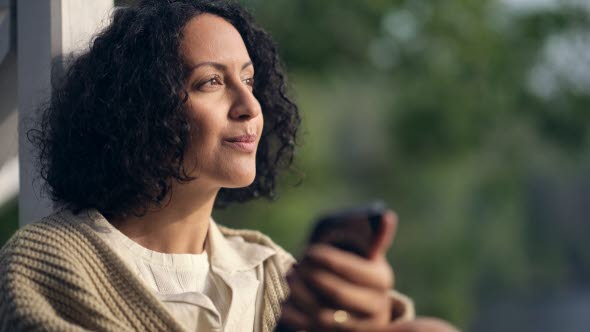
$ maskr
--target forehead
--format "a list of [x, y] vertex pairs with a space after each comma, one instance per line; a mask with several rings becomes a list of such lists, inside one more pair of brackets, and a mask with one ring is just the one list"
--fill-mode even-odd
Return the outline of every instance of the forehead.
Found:
[[224, 19], [218, 16], [210, 14], [201, 14], [191, 19], [185, 26], [183, 30], [183, 39], [181, 42], [181, 49], [185, 60], [191, 65], [207, 61], [214, 61], [222, 63], [228, 63], [237, 62], [241, 64], [250, 60], [246, 47], [240, 34], [232, 25]]

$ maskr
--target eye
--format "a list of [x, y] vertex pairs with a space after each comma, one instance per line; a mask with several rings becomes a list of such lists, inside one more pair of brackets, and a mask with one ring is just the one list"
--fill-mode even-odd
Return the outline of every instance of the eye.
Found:
[[205, 91], [215, 89], [219, 86], [223, 85], [223, 84], [220, 77], [219, 76], [215, 76], [203, 81], [199, 82], [196, 87], [199, 90]]
[[244, 83], [252, 88], [253, 88], [254, 84], [254, 79], [252, 78], [248, 78], [243, 80]]

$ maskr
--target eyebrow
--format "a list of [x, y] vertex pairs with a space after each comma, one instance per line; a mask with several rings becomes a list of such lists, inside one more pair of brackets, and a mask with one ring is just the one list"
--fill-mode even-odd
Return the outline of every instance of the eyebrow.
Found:
[[[215, 68], [219, 70], [226, 70], [227, 66], [221, 63], [209, 61], [205, 62], [202, 62], [195, 65], [189, 68], [191, 72], [197, 68], [199, 67], [206, 66], [210, 66]], [[243, 70], [249, 66], [253, 65], [252, 61], [248, 61], [242, 65], [241, 70]]]

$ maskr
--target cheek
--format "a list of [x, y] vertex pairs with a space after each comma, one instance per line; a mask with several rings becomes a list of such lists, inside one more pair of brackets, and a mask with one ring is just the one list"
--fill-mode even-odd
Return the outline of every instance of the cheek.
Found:
[[206, 98], [202, 98], [201, 102], [199, 103], [192, 102], [190, 107], [188, 109], [188, 120], [189, 120], [193, 137], [198, 138], [202, 141], [208, 141], [216, 138], [219, 136], [225, 121], [225, 114], [228, 113], [223, 111], [223, 107], [218, 103], [206, 100]]
[[202, 161], [210, 159], [214, 153], [215, 150], [219, 148], [219, 142], [222, 132], [222, 119], [211, 116], [216, 114], [215, 110], [208, 109], [204, 107], [192, 107], [189, 111], [188, 119], [191, 130], [191, 136], [189, 144], [189, 154], [198, 160]]

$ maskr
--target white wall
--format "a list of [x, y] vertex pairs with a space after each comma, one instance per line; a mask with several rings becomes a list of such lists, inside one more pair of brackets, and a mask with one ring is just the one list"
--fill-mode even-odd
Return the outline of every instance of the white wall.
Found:
[[19, 212], [20, 225], [35, 221], [51, 212], [51, 201], [46, 197], [41, 196], [42, 181], [38, 178], [31, 144], [26, 138], [26, 131], [32, 127], [38, 119], [36, 112], [39, 104], [47, 100], [50, 92], [51, 72], [52, 62], [64, 55], [78, 52], [88, 46], [92, 35], [108, 23], [114, 4], [112, 0], [17, 0], [17, 57], [19, 127], [19, 155], [20, 177]]

